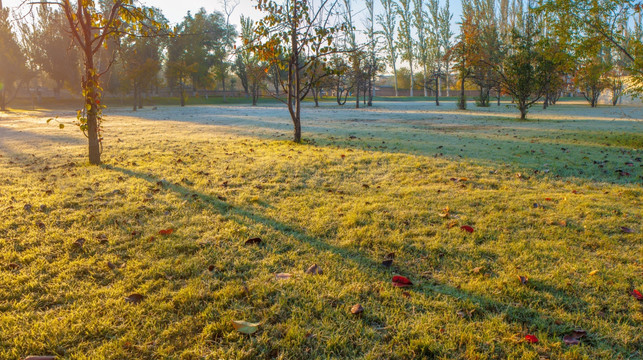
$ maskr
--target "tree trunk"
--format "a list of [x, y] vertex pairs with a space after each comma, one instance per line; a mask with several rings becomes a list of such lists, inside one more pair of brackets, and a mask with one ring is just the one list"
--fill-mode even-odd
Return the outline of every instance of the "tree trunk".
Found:
[[398, 89], [398, 81], [396, 65], [397, 64], [393, 63], [394, 81], [395, 97], [397, 97], [399, 96]]
[[461, 110], [465, 110], [466, 108], [465, 89], [465, 83], [466, 77], [463, 76], [461, 82], [461, 86], [460, 97], [458, 105], [458, 108]]
[[449, 81], [449, 63], [447, 60], [445, 67], [446, 67], [445, 72], [445, 73], [446, 79], [445, 77], [446, 85], [446, 96], [448, 97], [450, 96]]
[[358, 109], [360, 106], [360, 85], [358, 80], [355, 85], [356, 87], [355, 93], [356, 99], [356, 104], [355, 108]]
[[223, 101], [224, 103], [227, 102], [226, 92], [226, 88], [225, 75], [222, 77], [222, 81], [223, 97]]
[[90, 164], [97, 165], [101, 164], [100, 144], [99, 133], [98, 116], [97, 95], [98, 77], [97, 72], [94, 68], [93, 59], [93, 55], [90, 50], [86, 52], [86, 62], [85, 87], [86, 93], [85, 102], [85, 106], [87, 110], [87, 132], [88, 140], [89, 160]]
[[410, 97], [413, 97], [414, 95], [413, 89], [414, 87], [414, 77], [413, 68], [413, 64], [412, 60], [409, 61], [410, 69]]
[[436, 87], [435, 96], [435, 100], [436, 106], [440, 106], [439, 97], [439, 75], [436, 75], [435, 83]]
[[427, 78], [427, 69], [426, 64], [424, 64], [423, 71], [423, 87], [424, 97], [428, 97], [428, 91], [427, 87], [428, 83]]
[[136, 86], [134, 86], [133, 91], [133, 102], [132, 111], [137, 111], [137, 107], [138, 103], [137, 98], [138, 90]]

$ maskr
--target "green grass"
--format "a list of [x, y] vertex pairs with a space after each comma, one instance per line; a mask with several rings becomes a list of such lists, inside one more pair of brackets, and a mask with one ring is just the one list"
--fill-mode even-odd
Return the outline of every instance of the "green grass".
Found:
[[[29, 355], [57, 355], [61, 358], [161, 359], [340, 359], [639, 359], [643, 357], [643, 305], [628, 294], [634, 288], [643, 289], [642, 190], [641, 186], [641, 122], [602, 121], [606, 114], [587, 112], [599, 120], [560, 120], [583, 107], [571, 105], [534, 116], [541, 121], [521, 122], [505, 118], [505, 113], [452, 112], [450, 108], [430, 110], [385, 104], [371, 111], [341, 110], [335, 106], [305, 111], [305, 144], [289, 143], [290, 127], [284, 109], [240, 106], [147, 110], [135, 114], [121, 109], [107, 115], [104, 166], [86, 164], [84, 138], [70, 125], [63, 130], [43, 125], [48, 114], [6, 115], [0, 121], [0, 359], [19, 359]], [[589, 332], [578, 347], [563, 344], [562, 337], [578, 327]], [[253, 336], [234, 331], [233, 319], [262, 323]], [[398, 273], [413, 280], [413, 288], [393, 288], [390, 278]], [[307, 275], [303, 271], [314, 263], [323, 268], [323, 275]], [[366, 309], [361, 317], [350, 315], [350, 307], [359, 302]], [[124, 301], [132, 292], [146, 296], [136, 305]], [[390, 251], [396, 255], [392, 268], [380, 265]], [[264, 239], [260, 246], [243, 245], [252, 236]], [[293, 273], [291, 280], [277, 280], [275, 273]], [[524, 342], [525, 334], [537, 335], [538, 344]], [[472, 235], [459, 229], [464, 224], [476, 228]], [[630, 176], [614, 174], [616, 168], [628, 169]], [[167, 237], [158, 232], [169, 227], [176, 231]], [[80, 249], [73, 244], [79, 237], [87, 240]], [[598, 167], [592, 160], [611, 159]], [[518, 275], [530, 278], [524, 286]], [[448, 206], [449, 218], [440, 216]], [[635, 233], [622, 233], [623, 225]], [[107, 245], [97, 239], [105, 234]]]

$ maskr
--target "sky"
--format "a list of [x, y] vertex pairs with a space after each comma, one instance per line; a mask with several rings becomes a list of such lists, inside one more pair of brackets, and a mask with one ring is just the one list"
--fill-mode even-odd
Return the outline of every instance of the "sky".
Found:
[[[211, 12], [216, 10], [223, 12], [223, 0], [140, 0], [141, 3], [147, 6], [160, 8], [169, 21], [174, 24], [180, 22], [189, 11], [195, 13], [202, 7]], [[239, 19], [241, 15], [248, 16], [254, 19], [258, 19], [262, 17], [262, 13], [255, 9], [256, 0], [238, 0], [239, 4], [231, 16], [231, 23], [239, 27]], [[459, 21], [461, 12], [461, 0], [450, 0], [450, 9], [454, 14], [452, 26], [455, 33], [456, 27], [455, 23]], [[357, 13], [357, 18], [361, 19], [365, 12], [365, 6], [363, 0], [353, 0], [353, 10]], [[2, 0], [4, 7], [15, 7], [23, 3], [32, 1], [18, 0]], [[377, 5], [376, 9], [376, 13], [381, 12], [380, 0], [376, 0]], [[446, 0], [440, 0], [441, 7]], [[358, 20], [360, 26], [362, 20]]]

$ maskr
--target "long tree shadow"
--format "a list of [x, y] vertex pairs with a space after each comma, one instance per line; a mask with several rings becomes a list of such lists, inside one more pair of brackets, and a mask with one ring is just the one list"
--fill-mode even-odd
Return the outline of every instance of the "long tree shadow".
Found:
[[[323, 240], [307, 234], [305, 230], [292, 226], [243, 208], [231, 205], [213, 196], [207, 195], [181, 185], [163, 182], [165, 189], [173, 191], [191, 201], [199, 200], [210, 209], [242, 225], [250, 226], [257, 223], [275, 230], [287, 237], [291, 237], [302, 243], [308, 244], [318, 251], [333, 253], [352, 263], [355, 267], [372, 278], [384, 282], [389, 281], [391, 274], [390, 270], [383, 267], [380, 262], [372, 259], [353, 249], [335, 246]], [[413, 289], [424, 296], [444, 296], [459, 302], [464, 305], [473, 303], [485, 317], [495, 314], [502, 314], [507, 322], [540, 330], [546, 332], [553, 338], [559, 338], [568, 331], [575, 328], [575, 324], [562, 322], [546, 314], [546, 310], [535, 310], [511, 303], [499, 301], [483, 295], [466, 291], [451, 285], [435, 282], [423, 282]], [[566, 295], [563, 290], [544, 283], [534, 285], [533, 291], [545, 291], [558, 298], [563, 297], [565, 302], [574, 302], [579, 304], [568, 311], [585, 308], [589, 305], [572, 295]], [[158, 177], [111, 165], [102, 165], [104, 169], [118, 172], [124, 175], [144, 180], [157, 185], [162, 179]], [[610, 346], [613, 351], [624, 358], [632, 357], [632, 348], [628, 349], [623, 343], [615, 341], [606, 334], [597, 334], [593, 334]], [[413, 279], [418, 276], [407, 269], [399, 268], [397, 273]]]

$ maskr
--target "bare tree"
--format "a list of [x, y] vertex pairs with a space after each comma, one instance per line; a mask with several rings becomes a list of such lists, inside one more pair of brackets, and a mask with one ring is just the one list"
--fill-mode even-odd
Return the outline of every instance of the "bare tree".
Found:
[[400, 17], [400, 31], [398, 35], [398, 43], [402, 49], [401, 53], [402, 59], [407, 60], [409, 64], [410, 74], [410, 97], [414, 96], [413, 89], [414, 91], [414, 71], [413, 66], [415, 54], [414, 53], [414, 48], [415, 42], [413, 38], [412, 27], [413, 21], [411, 5], [411, 0], [400, 0], [400, 6], [398, 6], [398, 14]]

